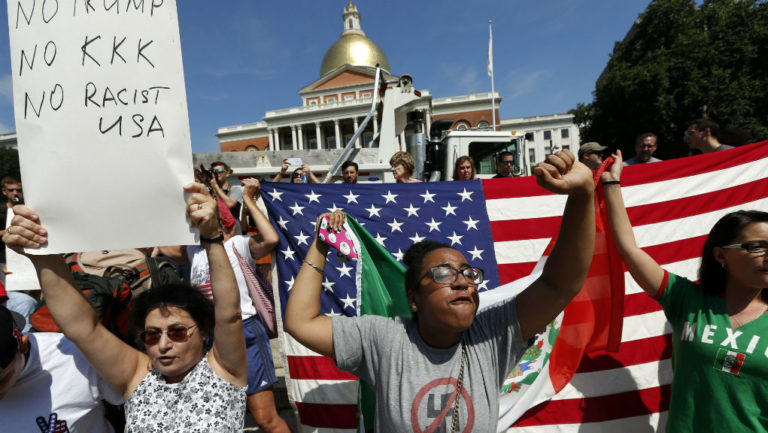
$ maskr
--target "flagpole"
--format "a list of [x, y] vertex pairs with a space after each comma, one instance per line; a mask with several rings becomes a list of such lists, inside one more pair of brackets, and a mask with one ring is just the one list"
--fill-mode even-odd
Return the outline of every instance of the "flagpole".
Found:
[[492, 120], [493, 130], [496, 131], [495, 101], [495, 88], [493, 68], [493, 55], [492, 32], [492, 22], [493, 21], [489, 20], [489, 41], [488, 64], [488, 73], [491, 79], [492, 93], [491, 91], [492, 113]]

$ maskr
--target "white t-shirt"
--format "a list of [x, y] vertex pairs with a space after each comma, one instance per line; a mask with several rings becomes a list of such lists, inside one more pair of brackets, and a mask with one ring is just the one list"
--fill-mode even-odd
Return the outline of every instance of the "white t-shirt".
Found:
[[30, 354], [20, 377], [8, 394], [0, 402], [0, 430], [7, 432], [47, 432], [50, 422], [56, 422], [55, 432], [88, 433], [113, 432], [113, 428], [104, 417], [102, 398], [113, 404], [122, 404], [122, 398], [105, 382], [101, 379], [72, 342], [59, 333], [29, 333]]
[[[223, 243], [235, 275], [239, 289], [242, 318], [244, 320], [256, 315], [256, 310], [252, 302], [242, 270], [240, 268], [238, 260], [234, 253], [234, 247], [240, 254], [252, 266], [256, 266], [251, 256], [249, 245], [250, 236], [243, 236], [237, 235]], [[213, 296], [211, 285], [208, 259], [204, 249], [201, 246], [196, 245], [192, 246], [187, 246], [187, 253], [191, 264], [190, 281], [193, 286], [197, 288], [207, 297], [212, 300]]]

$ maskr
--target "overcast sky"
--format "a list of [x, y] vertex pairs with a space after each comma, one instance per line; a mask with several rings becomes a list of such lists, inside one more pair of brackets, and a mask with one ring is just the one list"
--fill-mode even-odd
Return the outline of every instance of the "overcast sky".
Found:
[[[591, 101], [595, 82], [608, 60], [615, 42], [621, 40], [648, 3], [644, 0], [497, 0], [385, 1], [357, 0], [355, 4], [362, 15], [362, 28], [385, 52], [395, 75], [411, 73], [416, 88], [429, 90], [435, 98], [490, 91], [490, 80], [486, 72], [488, 45], [488, 19], [493, 20], [495, 81], [497, 90], [503, 99], [500, 109], [501, 119], [566, 112], [578, 103]], [[217, 128], [261, 120], [267, 110], [300, 105], [299, 89], [319, 78], [320, 64], [327, 49], [338, 39], [343, 27], [341, 16], [347, 0], [289, 0], [279, 1], [247, 0], [177, 0], [193, 147], [194, 152], [218, 152]], [[3, 20], [0, 32], [0, 133], [14, 132], [10, 59], [7, 20]], [[8, 0], [2, 0], [2, 10], [7, 10]]]

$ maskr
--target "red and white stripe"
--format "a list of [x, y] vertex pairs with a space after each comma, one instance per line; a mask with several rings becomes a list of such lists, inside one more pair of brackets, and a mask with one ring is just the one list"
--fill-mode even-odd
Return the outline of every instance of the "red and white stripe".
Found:
[[[712, 225], [723, 215], [737, 209], [768, 209], [768, 141], [727, 151], [624, 168], [622, 190], [638, 244], [669, 271], [695, 280], [702, 245]], [[643, 292], [626, 272], [625, 317], [620, 350], [616, 353], [598, 352], [585, 356], [571, 382], [550, 401], [532, 408], [510, 428], [510, 432], [525, 432], [664, 431], [671, 380], [671, 330], [659, 306]], [[548, 193], [536, 185], [534, 178], [484, 180], [483, 185], [501, 282], [505, 284], [528, 275], [533, 269], [552, 237], [558, 231], [566, 198]], [[283, 333], [289, 375], [288, 386], [289, 397], [296, 405], [303, 431], [332, 432], [353, 432], [356, 428], [357, 378], [335, 368], [333, 362], [310, 351]]]

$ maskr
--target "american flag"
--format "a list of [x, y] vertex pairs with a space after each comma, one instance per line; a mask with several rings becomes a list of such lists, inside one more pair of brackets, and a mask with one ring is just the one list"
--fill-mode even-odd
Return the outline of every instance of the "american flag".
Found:
[[[313, 236], [316, 217], [321, 213], [339, 208], [356, 218], [398, 259], [413, 241], [431, 239], [448, 243], [462, 251], [471, 264], [485, 269], [484, 291], [529, 275], [559, 227], [566, 197], [553, 195], [538, 187], [532, 177], [521, 178], [411, 184], [312, 185], [264, 184], [262, 195], [281, 238], [277, 253], [277, 273], [274, 279], [284, 309], [296, 274]], [[733, 150], [625, 168], [622, 180], [622, 189], [638, 243], [668, 270], [695, 280], [700, 250], [709, 229], [720, 216], [735, 209], [768, 209], [768, 149], [763, 142]], [[664, 431], [671, 379], [671, 330], [658, 307], [626, 273], [625, 320], [619, 353], [598, 352], [585, 356], [571, 382], [550, 401], [531, 409], [509, 428], [512, 432], [590, 431]], [[305, 431], [353, 431], [357, 426], [357, 378], [336, 369], [332, 360], [316, 355], [283, 334], [289, 376], [288, 389]], [[353, 266], [331, 258], [327, 266], [322, 301], [324, 315], [354, 315], [357, 310]]]

